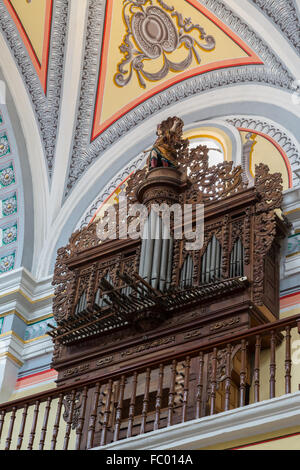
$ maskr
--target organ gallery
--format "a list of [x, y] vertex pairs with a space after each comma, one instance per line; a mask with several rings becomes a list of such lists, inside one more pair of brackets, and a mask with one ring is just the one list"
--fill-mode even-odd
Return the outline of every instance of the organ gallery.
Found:
[[[158, 133], [164, 132], [165, 143], [172, 145], [176, 166], [148, 165], [131, 176], [126, 187], [127, 204], [142, 203], [148, 211], [143, 231], [150, 236], [137, 239], [115, 239], [99, 242], [96, 222], [73, 234], [67, 246], [59, 249], [54, 276], [55, 292], [54, 309], [57, 326], [50, 331], [55, 347], [53, 366], [58, 372], [57, 387], [76, 387], [64, 400], [65, 410], [64, 419], [74, 427], [80, 426], [80, 438], [89, 440], [89, 446], [101, 445], [135, 435], [248, 404], [250, 399], [250, 389], [255, 374], [255, 397], [259, 398], [257, 359], [259, 351], [281, 341], [280, 335], [265, 327], [278, 319], [279, 259], [280, 245], [289, 228], [280, 211], [282, 190], [280, 174], [270, 174], [267, 165], [257, 165], [254, 185], [250, 184], [241, 167], [234, 167], [230, 161], [209, 168], [207, 147], [201, 145], [191, 150], [187, 140], [182, 137], [183, 122], [177, 118], [170, 118], [159, 125]], [[165, 224], [162, 216], [151, 209], [155, 203], [161, 205], [204, 204], [204, 229], [203, 246], [190, 251], [186, 250], [186, 240], [175, 238], [173, 226], [168, 237], [164, 237]], [[91, 414], [92, 423], [80, 421], [82, 407]], [[263, 336], [247, 337], [247, 331], [253, 329], [258, 332], [265, 331]]]

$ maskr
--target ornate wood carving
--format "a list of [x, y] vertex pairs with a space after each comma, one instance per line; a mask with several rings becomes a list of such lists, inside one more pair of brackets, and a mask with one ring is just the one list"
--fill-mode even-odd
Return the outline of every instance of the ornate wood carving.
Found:
[[53, 281], [52, 284], [57, 286], [54, 293], [53, 308], [54, 316], [56, 321], [59, 322], [67, 316], [72, 308], [74, 303], [75, 294], [74, 289], [74, 284], [75, 276], [74, 272], [70, 271], [67, 266], [66, 263], [70, 255], [70, 249], [69, 244], [67, 247], [59, 249], [57, 255], [57, 259], [54, 271]]
[[[167, 354], [167, 350], [182, 351], [209, 338], [222, 337], [228, 330], [243, 329], [255, 324], [269, 321], [263, 310], [268, 307], [270, 314], [277, 315], [276, 307], [266, 301], [276, 290], [276, 275], [266, 283], [266, 258], [276, 246], [278, 237], [284, 226], [277, 216], [282, 199], [281, 176], [277, 173], [273, 176], [266, 165], [257, 166], [254, 186], [248, 188], [241, 167], [234, 167], [232, 162], [225, 162], [213, 167], [208, 166], [208, 149], [202, 145], [190, 150], [187, 140], [183, 138], [183, 122], [177, 118], [169, 118], [159, 126], [158, 136], [171, 151], [175, 167], [151, 169], [147, 166], [129, 177], [126, 188], [127, 203], [146, 203], [149, 211], [150, 204], [197, 203], [205, 205], [204, 246], [191, 253], [185, 249], [185, 240], [174, 240], [172, 259], [171, 288], [165, 292], [160, 292], [136, 276], [139, 271], [141, 244], [139, 240], [119, 239], [100, 242], [97, 236], [97, 223], [93, 223], [72, 235], [67, 246], [58, 251], [53, 283], [56, 287], [53, 308], [58, 327], [52, 334], [55, 344], [54, 365], [59, 371], [59, 383], [80, 380], [81, 376], [95, 376], [100, 378], [119, 362], [121, 369], [129, 361], [143, 365], [146, 358], [159, 353]], [[215, 240], [209, 251], [218, 253], [219, 258], [221, 251], [213, 236], [222, 247], [221, 278], [211, 277], [209, 282], [201, 276], [202, 258], [211, 240]], [[227, 376], [226, 389], [227, 407], [230, 399], [228, 365], [228, 346], [222, 352], [222, 348], [214, 359], [216, 367], [216, 394], [223, 377]], [[244, 277], [230, 278], [230, 255], [237, 239], [241, 239], [244, 251]], [[180, 274], [184, 261], [189, 255], [193, 260], [193, 271], [189, 263], [189, 272], [193, 279], [192, 286], [183, 288], [180, 284]], [[75, 306], [83, 291], [86, 291], [86, 310], [75, 314]], [[100, 286], [101, 296], [104, 292], [109, 305], [94, 303]], [[75, 397], [72, 410], [75, 422], [80, 399]], [[64, 401], [68, 420], [70, 420], [71, 398]], [[89, 355], [93, 360], [81, 362], [81, 355]], [[128, 287], [127, 299], [122, 298], [124, 287]], [[202, 391], [206, 401], [206, 382]], [[147, 292], [147, 296], [141, 296], [142, 291]], [[186, 406], [187, 415], [189, 403], [187, 399]], [[207, 270], [211, 271], [213, 262]]]
[[183, 171], [187, 171], [191, 186], [185, 194], [185, 203], [207, 203], [215, 200], [219, 200], [237, 193], [247, 188], [243, 180], [243, 171], [241, 167], [233, 167], [233, 162], [223, 162], [216, 166], [210, 167], [208, 161], [208, 147], [200, 145], [192, 150], [188, 149], [179, 157], [179, 163]]
[[265, 258], [272, 245], [276, 235], [276, 209], [280, 209], [282, 201], [282, 178], [280, 173], [270, 174], [268, 166], [263, 164], [256, 165], [255, 187], [260, 197], [255, 207], [254, 228], [254, 271], [253, 280], [254, 284], [253, 295], [254, 302], [258, 305], [263, 304], [264, 278], [264, 266]]
[[76, 429], [79, 424], [79, 421], [83, 395], [81, 391], [77, 391], [75, 395], [74, 400], [71, 392], [64, 397], [63, 402], [63, 404], [65, 409], [63, 414], [63, 418], [66, 423], [71, 424], [72, 430]]
[[250, 263], [251, 255], [251, 221], [252, 213], [251, 208], [247, 208], [246, 211], [244, 221], [243, 234], [244, 234], [243, 238], [244, 252], [244, 262], [246, 266]]

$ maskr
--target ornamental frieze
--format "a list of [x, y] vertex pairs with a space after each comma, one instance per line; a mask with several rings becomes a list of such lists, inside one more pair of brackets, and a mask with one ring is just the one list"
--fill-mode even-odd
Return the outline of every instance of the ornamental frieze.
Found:
[[[211, 35], [207, 35], [204, 29], [198, 24], [194, 24], [191, 18], [186, 18], [172, 6], [168, 6], [165, 2], [157, 1], [162, 6], [155, 6], [151, 0], [131, 0], [124, 2], [122, 14], [127, 27], [127, 31], [120, 49], [125, 58], [118, 64], [118, 71], [114, 78], [115, 84], [122, 87], [127, 85], [132, 78], [133, 72], [135, 72], [141, 86], [146, 89], [146, 81], [159, 81], [166, 77], [170, 71], [181, 72], [189, 68], [192, 63], [194, 56], [198, 65], [202, 61], [199, 52], [213, 50], [215, 46], [215, 40]], [[161, 69], [153, 73], [146, 70], [147, 62], [160, 58], [164, 58]], [[177, 50], [182, 46], [186, 47], [186, 53], [184, 59], [179, 62], [172, 61], [169, 55]], [[197, 38], [191, 35], [193, 31], [197, 31]]]

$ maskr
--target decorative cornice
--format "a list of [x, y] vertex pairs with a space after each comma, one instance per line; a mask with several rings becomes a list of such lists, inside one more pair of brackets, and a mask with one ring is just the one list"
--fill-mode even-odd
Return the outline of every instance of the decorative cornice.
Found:
[[299, 54], [300, 51], [300, 38], [299, 29], [300, 27], [298, 13], [295, 4], [293, 0], [251, 0], [256, 6], [264, 12], [281, 31], [283, 34], [293, 46]]
[[18, 367], [22, 367], [23, 363], [24, 362], [19, 361], [19, 359], [14, 356], [14, 355], [9, 352], [4, 352], [6, 353], [1, 353], [0, 355], [0, 359], [3, 358], [8, 358], [10, 359], [17, 364]]
[[16, 315], [25, 323], [30, 326], [42, 320], [47, 321], [48, 318], [52, 317], [53, 288], [52, 283], [52, 276], [46, 279], [39, 281], [34, 280], [30, 274], [25, 268], [20, 268], [1, 275], [0, 303], [0, 315], [7, 317], [10, 315]]
[[67, 197], [78, 180], [90, 165], [94, 161], [111, 145], [142, 121], [156, 112], [190, 96], [208, 91], [215, 88], [241, 83], [263, 83], [272, 86], [292, 90], [294, 78], [268, 46], [255, 32], [227, 7], [221, 2], [217, 0], [205, 0], [201, 2], [246, 42], [260, 57], [264, 61], [264, 66], [252, 65], [214, 71], [185, 80], [157, 94], [122, 117], [101, 134], [98, 138], [91, 142], [91, 133], [98, 75], [101, 43], [105, 11], [105, 0], [89, 0], [85, 54], [83, 63], [81, 89], [73, 147], [70, 163], [69, 172], [66, 183], [65, 197]]
[[[232, 446], [233, 441], [242, 439], [243, 438], [250, 439], [255, 436], [272, 432], [282, 429], [288, 429], [294, 427], [299, 426], [300, 408], [300, 391], [295, 393], [272, 399], [263, 401], [243, 407], [180, 424], [168, 427], [160, 430], [149, 432], [145, 438], [145, 435], [140, 435], [101, 447], [101, 450], [177, 450], [196, 450], [210, 446], [224, 443], [224, 447]], [[92, 450], [98, 450], [99, 448], [95, 448]]]
[[45, 156], [50, 178], [53, 165], [56, 138], [58, 125], [64, 62], [65, 40], [66, 36], [69, 0], [54, 0], [50, 50], [49, 55], [47, 86], [47, 95], [45, 96], [42, 86], [38, 78], [33, 64], [28, 54], [25, 46], [9, 13], [3, 3], [4, 2], [0, 2], [0, 28], [13, 55], [24, 81], [32, 102], [39, 128], [45, 152]]
[[287, 156], [290, 162], [293, 174], [293, 185], [297, 187], [300, 183], [300, 179], [297, 172], [300, 167], [300, 156], [299, 147], [286, 133], [278, 124], [269, 122], [255, 117], [241, 116], [233, 116], [225, 120], [237, 128], [245, 128], [260, 132], [265, 134], [271, 137], [276, 141], [283, 150]]

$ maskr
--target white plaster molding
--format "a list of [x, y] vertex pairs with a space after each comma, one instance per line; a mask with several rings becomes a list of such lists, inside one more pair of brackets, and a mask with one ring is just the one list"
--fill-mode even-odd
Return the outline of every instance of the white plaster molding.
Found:
[[54, 348], [52, 340], [49, 336], [43, 336], [43, 337], [27, 343], [23, 346], [22, 357], [22, 361], [25, 362], [36, 357], [47, 354], [52, 353]]
[[51, 287], [51, 283], [52, 277], [50, 276], [44, 278], [37, 281], [29, 272], [26, 268], [22, 267], [15, 270], [5, 273], [1, 274], [0, 293], [0, 297], [13, 290], [17, 287], [21, 288], [26, 295], [31, 298], [32, 301], [36, 301], [44, 297], [49, 295], [49, 290], [53, 289]]
[[300, 273], [300, 254], [296, 254], [285, 259], [285, 268], [284, 273], [285, 277]]
[[52, 313], [52, 298], [54, 289], [51, 283], [53, 277], [47, 277], [37, 282], [25, 268], [20, 268], [4, 274], [0, 275], [0, 314], [4, 314], [11, 311], [17, 311], [28, 322]]
[[0, 360], [0, 404], [8, 401], [14, 389], [18, 374], [19, 366], [15, 361], [8, 357], [2, 357]]
[[275, 140], [285, 153], [288, 158], [293, 174], [293, 179], [294, 187], [297, 183], [298, 178], [297, 173], [300, 168], [300, 142], [298, 137], [284, 127], [272, 120], [262, 116], [250, 115], [244, 114], [246, 115], [233, 115], [226, 117], [227, 122], [234, 123], [235, 127], [242, 127], [245, 125], [254, 131], [259, 131], [267, 135]]
[[4, 81], [2, 80], [0, 80], [0, 103], [1, 105], [5, 105], [6, 103], [6, 86]]
[[296, 187], [285, 191], [283, 201], [282, 208], [288, 219], [293, 225], [294, 232], [295, 231], [300, 228], [300, 188]]
[[9, 353], [13, 356], [19, 361], [23, 363], [24, 362], [22, 358], [23, 349], [24, 343], [16, 336], [12, 333], [0, 338], [0, 353], [1, 355]]
[[197, 122], [194, 122], [184, 126], [184, 130], [185, 132], [197, 127], [201, 128], [202, 127], [212, 127], [216, 126], [225, 132], [231, 140], [233, 145], [233, 142], [236, 147], [236, 151], [234, 155], [232, 155], [233, 160], [235, 165], [242, 165], [242, 141], [240, 135], [238, 131], [235, 127], [224, 120], [220, 119], [212, 119], [210, 120], [205, 120]]
[[222, 0], [227, 4], [229, 8], [241, 17], [245, 22], [249, 24], [254, 31], [267, 42], [272, 50], [278, 55], [281, 60], [294, 76], [295, 78], [299, 78], [299, 72], [300, 60], [296, 51], [282, 33], [280, 29], [275, 26], [270, 19], [269, 19], [258, 9], [250, 2], [246, 0], [239, 1], [233, 0]]
[[85, 31], [86, 14], [88, 5], [88, 0], [82, 0], [70, 2], [70, 6], [65, 64], [64, 69], [64, 75], [62, 93], [62, 99], [59, 126], [54, 163], [54, 168], [52, 177], [51, 194], [51, 203], [49, 209], [49, 216], [50, 220], [55, 219], [61, 207], [65, 184], [65, 180], [68, 170], [69, 156], [73, 140], [73, 134], [77, 103], [81, 80], [81, 69], [83, 50], [85, 39], [84, 35]]
[[36, 120], [28, 94], [19, 72], [6, 42], [0, 32], [0, 63], [5, 79], [9, 86], [20, 121], [27, 148], [32, 178], [32, 182], [26, 182], [33, 185], [34, 205], [33, 209], [34, 213], [34, 260], [37, 260], [47, 234], [47, 210], [49, 197], [48, 178], [45, 160], [42, 156], [44, 151]]
[[279, 430], [299, 426], [300, 418], [300, 391], [296, 393], [264, 401], [211, 416], [187, 422], [113, 443], [100, 448], [94, 448], [94, 450], [196, 450], [217, 444], [226, 444], [238, 439], [246, 438]]
[[25, 341], [17, 336], [12, 330], [0, 336], [0, 402], [6, 401], [9, 399], [15, 388], [16, 381], [18, 377], [19, 368], [29, 360], [53, 353], [53, 344], [51, 339], [49, 336], [45, 335], [33, 340]]

